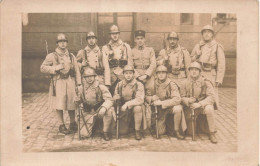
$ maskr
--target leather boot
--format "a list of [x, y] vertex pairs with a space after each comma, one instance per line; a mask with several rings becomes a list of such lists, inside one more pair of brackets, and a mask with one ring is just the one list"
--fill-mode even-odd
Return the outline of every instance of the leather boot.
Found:
[[210, 141], [215, 144], [217, 144], [217, 140], [215, 136], [215, 132], [211, 132], [209, 136]]
[[103, 135], [103, 137], [105, 141], [109, 141], [110, 139], [108, 133], [109, 132], [104, 132]]
[[65, 124], [63, 124], [59, 126], [59, 132], [65, 134], [65, 135], [70, 133], [68, 129], [66, 128]]
[[73, 133], [77, 132], [78, 130], [78, 126], [76, 122], [72, 122], [74, 123], [70, 123], [69, 128], [69, 130]]
[[137, 140], [141, 140], [141, 135], [140, 130], [136, 130], [135, 135], [135, 139]]
[[180, 131], [176, 131], [176, 136], [178, 140], [183, 140], [184, 139], [184, 135], [183, 137], [179, 132]]

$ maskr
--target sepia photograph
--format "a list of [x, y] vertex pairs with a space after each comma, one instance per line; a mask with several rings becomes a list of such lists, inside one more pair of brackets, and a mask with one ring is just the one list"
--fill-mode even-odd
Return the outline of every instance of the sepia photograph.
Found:
[[130, 12], [111, 12], [103, 13], [22, 13], [22, 101], [22, 132], [23, 152], [77, 152], [130, 151], [165, 152], [237, 152], [237, 54], [237, 16], [233, 13], [152, 13]]

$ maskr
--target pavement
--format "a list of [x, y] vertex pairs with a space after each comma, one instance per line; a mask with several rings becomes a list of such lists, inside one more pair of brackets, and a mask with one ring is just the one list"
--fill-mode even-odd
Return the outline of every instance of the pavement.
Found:
[[[23, 99], [22, 109], [23, 145], [23, 152], [73, 152], [77, 151], [81, 152], [90, 151], [140, 151], [163, 152], [237, 152], [237, 113], [236, 88], [219, 88], [220, 109], [216, 113], [216, 123], [217, 131], [216, 136], [218, 140], [218, 144], [212, 144], [209, 140], [207, 135], [201, 134], [196, 136], [196, 141], [192, 141], [192, 138], [188, 136], [183, 140], [178, 140], [174, 137], [171, 137], [167, 135], [162, 135], [160, 139], [156, 139], [154, 134], [148, 130], [144, 131], [142, 140], [138, 141], [134, 139], [134, 132], [130, 132], [128, 135], [122, 136], [118, 139], [116, 139], [115, 132], [112, 136], [112, 140], [108, 141], [103, 140], [100, 133], [94, 133], [93, 137], [80, 140], [79, 141], [77, 133], [73, 134], [65, 135], [59, 133], [58, 130], [59, 125], [56, 113], [48, 108], [48, 93], [23, 93], [22, 99]], [[66, 126], [69, 126], [69, 121], [68, 112], [64, 113]]]

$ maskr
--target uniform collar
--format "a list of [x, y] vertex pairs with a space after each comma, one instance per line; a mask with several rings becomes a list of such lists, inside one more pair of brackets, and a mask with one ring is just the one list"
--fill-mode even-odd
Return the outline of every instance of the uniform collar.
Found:
[[215, 45], [216, 44], [218, 43], [215, 41], [215, 40], [214, 38], [211, 42], [207, 43], [203, 40], [202, 39], [199, 43], [200, 46], [207, 45], [209, 46], [207, 47], [211, 47]]
[[93, 48], [91, 48], [87, 45], [85, 48], [86, 51], [88, 52], [92, 51], [96, 52], [100, 49], [99, 48], [97, 45]]
[[132, 87], [133, 86], [135, 85], [137, 81], [136, 81], [135, 77], [131, 82], [126, 82], [125, 78], [122, 82], [123, 83], [123, 87], [124, 86], [128, 85]]
[[155, 84], [156, 82], [156, 86], [162, 86], [163, 89], [166, 88], [171, 81], [168, 77], [165, 81], [166, 82], [161, 83], [160, 84], [158, 79], [156, 79]]
[[55, 52], [57, 52], [59, 56], [69, 55], [69, 53], [67, 49], [66, 48], [64, 53], [58, 46], [55, 50]]
[[167, 53], [170, 54], [172, 52], [174, 52], [175, 53], [180, 51], [181, 49], [180, 45], [178, 44], [176, 48], [172, 48], [168, 47], [167, 49]]
[[95, 88], [99, 86], [99, 83], [96, 79], [92, 84], [88, 84], [84, 79], [84, 81], [86, 84], [85, 88], [89, 89], [87, 88], [91, 87]]
[[140, 47], [139, 46], [135, 46], [136, 49], [140, 50], [144, 50], [146, 46], [144, 45]]
[[117, 42], [113, 42], [113, 40], [110, 40], [108, 44], [112, 46], [120, 46], [123, 42], [120, 38]]
[[188, 78], [191, 83], [193, 83], [197, 84], [202, 82], [204, 78], [205, 77], [200, 76], [200, 78], [199, 76], [197, 80], [194, 80], [191, 78], [190, 77]]

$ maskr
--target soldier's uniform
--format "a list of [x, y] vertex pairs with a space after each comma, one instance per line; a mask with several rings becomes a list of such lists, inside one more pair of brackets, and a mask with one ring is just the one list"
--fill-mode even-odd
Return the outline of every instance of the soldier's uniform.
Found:
[[[179, 134], [180, 128], [180, 126], [183, 132], [186, 130], [186, 124], [181, 104], [181, 99], [179, 91], [177, 85], [172, 81], [168, 78], [162, 83], [158, 82], [158, 77], [151, 86], [149, 86], [146, 92], [146, 95], [145, 100], [150, 104], [154, 103], [153, 98], [154, 94], [155, 95], [162, 101], [162, 105], [158, 107], [158, 126], [159, 134], [165, 134], [167, 128], [167, 131], [171, 136], [174, 132]], [[166, 123], [167, 116], [171, 114], [174, 114], [174, 124], [167, 125], [170, 123]], [[156, 71], [163, 71], [167, 72], [167, 68], [166, 67], [161, 65], [162, 66], [158, 66]], [[152, 109], [154, 109], [154, 106], [152, 106]], [[180, 137], [182, 139], [183, 139], [181, 135]]]
[[[140, 130], [143, 117], [143, 109], [144, 97], [145, 93], [144, 91], [144, 87], [142, 83], [133, 78], [130, 82], [128, 82], [124, 79], [118, 83], [115, 89], [114, 96], [120, 96], [120, 105], [122, 106], [127, 103], [127, 108], [128, 108], [125, 112], [121, 111], [120, 114], [119, 129], [119, 133], [122, 134], [127, 134], [129, 129], [131, 114], [135, 115], [134, 116], [135, 125], [135, 129], [139, 137], [140, 137]], [[134, 70], [132, 66], [125, 66], [124, 71], [126, 71], [130, 70], [134, 72]]]
[[[82, 74], [83, 92], [81, 98], [82, 101], [84, 106], [84, 110], [83, 115], [85, 120], [80, 124], [84, 125], [82, 129], [81, 128], [81, 133], [83, 136], [90, 137], [92, 133], [92, 129], [98, 117], [103, 118], [103, 131], [107, 138], [108, 135], [113, 117], [114, 108], [112, 107], [113, 105], [113, 99], [111, 94], [106, 86], [101, 84], [96, 80], [91, 84], [90, 84], [85, 80], [87, 76], [96, 76], [96, 74], [92, 68], [84, 68], [83, 75]], [[99, 116], [99, 112], [102, 107], [103, 107], [107, 110], [106, 111], [103, 117]]]
[[[47, 55], [40, 68], [41, 72], [44, 73], [51, 74], [51, 81], [49, 91], [49, 104], [51, 109], [59, 111], [59, 115], [61, 115], [63, 120], [63, 114], [62, 110], [66, 110], [70, 111], [68, 116], [72, 116], [71, 113], [73, 114], [73, 111], [75, 111], [74, 97], [76, 96], [75, 87], [81, 85], [81, 78], [79, 68], [75, 56], [66, 49], [63, 52], [58, 46], [54, 52]], [[63, 125], [59, 125], [59, 132], [66, 134], [70, 134], [63, 121]], [[64, 34], [58, 34], [56, 42], [64, 41], [69, 42]], [[72, 123], [70, 123], [70, 131], [77, 131], [77, 125], [75, 121]]]
[[[103, 55], [101, 51], [97, 45], [95, 45], [92, 49], [92, 47], [88, 45], [83, 49], [78, 51], [76, 58], [79, 63], [78, 63], [81, 71], [84, 71], [82, 70], [81, 70], [83, 67], [88, 66], [94, 69], [97, 75], [96, 80], [97, 80], [102, 84], [107, 85], [111, 85], [110, 76], [110, 70], [108, 62], [107, 56], [103, 56]], [[90, 37], [94, 37], [96, 38], [95, 34], [93, 32], [89, 32], [87, 35], [86, 39], [88, 39]]]
[[[188, 76], [188, 68], [191, 62], [190, 55], [187, 49], [186, 49], [178, 44], [176, 48], [172, 48], [168, 47], [161, 50], [157, 58], [157, 65], [165, 65], [167, 68], [168, 73], [168, 77], [180, 86], [181, 82]], [[172, 38], [179, 40], [178, 34], [175, 32], [171, 32], [170, 34], [169, 32], [167, 39]]]
[[[147, 78], [145, 83], [144, 81], [145, 89], [150, 82], [154, 80], [153, 74], [156, 68], [156, 59], [154, 50], [152, 47], [148, 47], [144, 45], [142, 47], [136, 46], [132, 49], [132, 54], [133, 64], [135, 71], [135, 76], [137, 79], [138, 81], [138, 77], [145, 75], [149, 76]], [[135, 37], [140, 36], [146, 37], [145, 36], [145, 31], [141, 30], [139, 30], [135, 32]]]
[[[120, 39], [116, 42], [113, 42], [112, 38], [109, 42], [109, 43], [102, 47], [102, 52], [104, 57], [107, 57], [109, 63], [111, 80], [111, 86], [110, 90], [112, 94], [114, 92], [114, 88], [117, 82], [118, 82], [124, 78], [123, 75], [123, 67], [128, 64], [131, 65], [132, 65], [131, 53], [131, 49], [129, 45]], [[121, 33], [116, 25], [112, 25], [110, 29], [110, 34], [115, 33]]]
[[[184, 110], [187, 123], [188, 127], [188, 134], [192, 134], [191, 121], [191, 117], [190, 98], [195, 98], [196, 100], [195, 102], [200, 104], [202, 106], [201, 107], [194, 110], [195, 111], [195, 115], [197, 118], [197, 129], [201, 132], [209, 134], [214, 136], [215, 138], [214, 132], [215, 132], [214, 111], [214, 105], [215, 101], [214, 96], [214, 90], [212, 82], [208, 79], [202, 76], [195, 80], [188, 78], [184, 81], [180, 91], [182, 99], [182, 103], [184, 106]], [[193, 62], [190, 67], [191, 68], [197, 68], [201, 71], [200, 64], [196, 62]]]
[[[222, 84], [225, 72], [225, 58], [223, 46], [217, 42], [214, 39], [208, 43], [202, 40], [197, 44], [195, 46], [191, 54], [191, 57], [192, 61], [196, 61], [200, 63], [202, 67], [201, 75], [202, 75], [208, 78], [213, 84], [215, 87], [215, 83], [219, 83]], [[209, 25], [207, 25], [202, 28], [201, 32], [202, 34], [204, 30], [210, 30], [214, 34], [213, 28]], [[219, 105], [218, 97], [217, 88], [215, 88], [216, 94], [215, 92], [215, 97], [217, 105]]]

